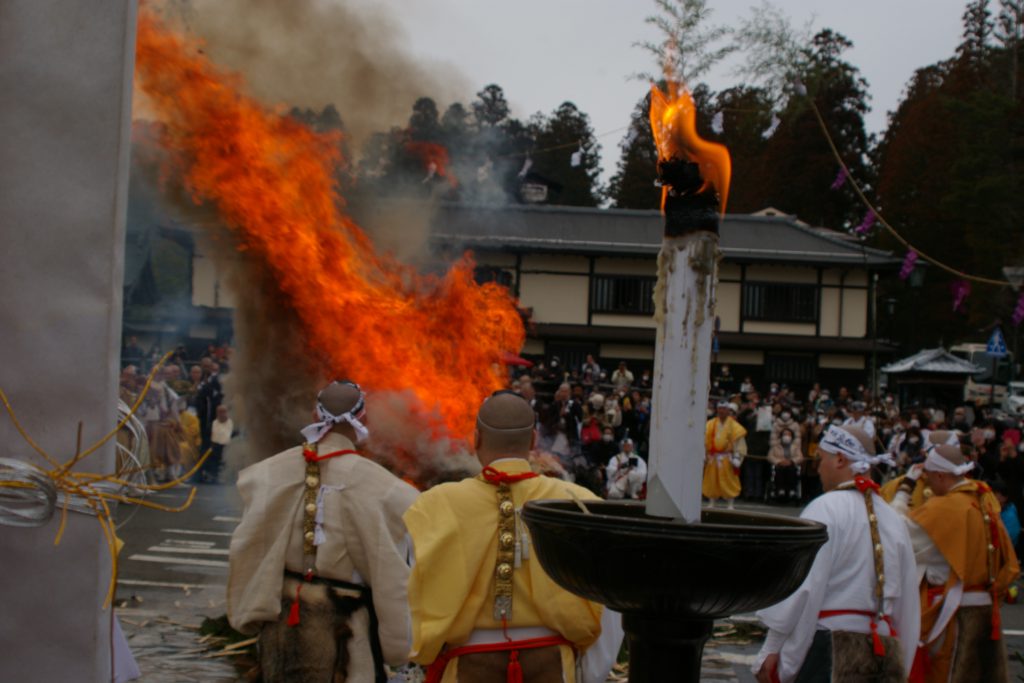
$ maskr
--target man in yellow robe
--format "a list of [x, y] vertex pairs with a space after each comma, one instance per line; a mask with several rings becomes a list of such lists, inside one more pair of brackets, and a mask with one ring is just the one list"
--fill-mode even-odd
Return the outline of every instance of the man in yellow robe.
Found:
[[[991, 504], [988, 485], [963, 477], [974, 466], [957, 447], [943, 444], [930, 449], [923, 465], [917, 465], [935, 495], [908, 513], [907, 522], [921, 577], [921, 640], [910, 678], [915, 683], [1002, 683], [1008, 680], [1007, 654], [1002, 638], [999, 602], [1008, 587], [1019, 574], [1019, 566], [1009, 537], [1000, 520], [999, 506]], [[893, 508], [905, 513], [909, 502], [911, 486], [908, 480], [894, 498]]]
[[729, 509], [733, 509], [734, 499], [741, 493], [741, 486], [738, 474], [738, 469], [745, 451], [745, 438], [747, 431], [732, 416], [735, 412], [736, 405], [722, 401], [717, 407], [717, 416], [707, 421], [705, 436], [706, 460], [704, 471], [702, 493], [709, 501], [709, 507], [714, 507], [716, 499], [724, 499]]
[[434, 487], [421, 495], [403, 516], [413, 545], [414, 561], [409, 583], [413, 646], [411, 659], [428, 667], [427, 682], [521, 680], [525, 683], [574, 683], [577, 656], [587, 651], [611, 653], [587, 680], [604, 680], [618, 648], [618, 642], [595, 644], [602, 632], [602, 607], [578, 597], [559, 587], [545, 572], [531, 552], [528, 534], [518, 515], [523, 506], [529, 500], [574, 497], [583, 500], [596, 498], [587, 488], [533, 473], [526, 458], [535, 441], [533, 410], [523, 398], [510, 392], [499, 392], [485, 401], [478, 414], [475, 439], [476, 454], [484, 468], [480, 476]]
[[[909, 508], [914, 509], [920, 506], [934, 494], [923, 478], [918, 477], [907, 480], [907, 475], [905, 474], [894, 478], [882, 486], [881, 495], [887, 502], [891, 503], [905, 480], [913, 483], [907, 485], [912, 487], [910, 494]], [[935, 430], [928, 433], [925, 438], [925, 444], [922, 450], [926, 452], [929, 448], [944, 444], [952, 446], [959, 446], [959, 434], [955, 431]]]

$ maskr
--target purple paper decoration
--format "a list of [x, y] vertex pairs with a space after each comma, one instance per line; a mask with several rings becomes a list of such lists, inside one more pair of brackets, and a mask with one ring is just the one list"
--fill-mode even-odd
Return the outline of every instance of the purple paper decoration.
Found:
[[912, 249], [907, 252], [905, 257], [899, 274], [899, 278], [905, 281], [911, 274], [915, 268], [918, 258], [918, 254]]
[[847, 178], [846, 171], [841, 166], [831, 186], [831, 190], [837, 190], [841, 188], [845, 183]]
[[873, 210], [869, 209], [865, 214], [860, 224], [855, 228], [855, 232], [859, 235], [863, 236], [872, 228], [876, 220], [876, 216]]
[[1022, 290], [1017, 302], [1016, 306], [1012, 315], [1012, 322], [1014, 326], [1019, 326], [1024, 320], [1024, 290]]
[[971, 287], [970, 283], [964, 280], [956, 280], [951, 285], [951, 289], [953, 297], [953, 312], [963, 312], [963, 306], [971, 291]]

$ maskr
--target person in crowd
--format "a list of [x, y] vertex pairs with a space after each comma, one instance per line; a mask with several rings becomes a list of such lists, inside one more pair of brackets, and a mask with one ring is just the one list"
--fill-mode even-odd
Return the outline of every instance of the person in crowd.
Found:
[[539, 404], [540, 408], [536, 411], [538, 435], [538, 447], [542, 450], [557, 456], [564, 466], [570, 463], [572, 455], [570, 443], [565, 430], [565, 421], [561, 416], [562, 409], [557, 402]]
[[144, 401], [143, 419], [149, 441], [149, 448], [151, 461], [157, 481], [166, 481], [178, 478], [183, 472], [182, 454], [180, 444], [182, 437], [178, 411], [178, 397], [165, 381], [162, 371], [150, 385]]
[[773, 422], [771, 435], [770, 436], [769, 447], [773, 448], [779, 445], [783, 431], [788, 430], [792, 438], [797, 439], [796, 448], [799, 451], [800, 445], [798, 438], [800, 429], [798, 421], [794, 417], [792, 408], [786, 406], [780, 408], [778, 415]]
[[[964, 477], [974, 467], [957, 446], [941, 444], [928, 451], [925, 461], [911, 468], [893, 500], [893, 507], [907, 515], [907, 525], [923, 577], [920, 587], [921, 621], [921, 641], [914, 663], [912, 679], [937, 683], [951, 681], [1008, 681], [1008, 661], [1000, 625], [999, 602], [1008, 587], [1019, 574], [1019, 566], [1005, 527], [999, 520], [1000, 510], [990, 497], [987, 485]], [[913, 480], [923, 475], [934, 495], [919, 507], [909, 510]]]
[[804, 459], [800, 447], [800, 442], [793, 430], [784, 426], [777, 442], [769, 449], [768, 460], [772, 467], [773, 500], [784, 502], [799, 502], [800, 498], [798, 487], [800, 468]]
[[242, 520], [231, 537], [226, 611], [231, 626], [246, 635], [257, 635], [260, 672], [265, 683], [290, 683], [294, 681], [385, 681], [384, 664], [398, 665], [408, 661], [411, 627], [406, 589], [409, 575], [407, 533], [401, 518], [418, 495], [415, 489], [357, 451], [357, 444], [366, 439], [364, 394], [354, 382], [340, 381], [327, 385], [315, 399], [316, 422], [301, 430], [306, 444], [285, 451], [242, 470], [237, 483], [243, 502]]
[[217, 483], [223, 464], [223, 456], [224, 450], [231, 440], [234, 432], [234, 424], [229, 415], [228, 407], [222, 403], [217, 408], [216, 418], [211, 426], [211, 455], [204, 464], [202, 475], [205, 482]]
[[201, 438], [199, 422], [195, 414], [194, 408], [188, 407], [186, 397], [178, 397], [178, 417], [180, 425], [178, 430], [179, 440], [180, 459], [183, 469], [190, 470], [201, 456], [199, 449], [201, 444]]
[[[591, 415], [585, 419], [585, 423], [581, 430], [581, 447], [584, 453], [589, 456], [595, 445], [601, 441], [603, 432], [600, 420], [597, 415]], [[606, 430], [611, 434], [611, 428]]]
[[757, 614], [770, 630], [753, 666], [759, 683], [806, 681], [832, 681], [902, 683], [909, 672], [920, 625], [919, 603], [916, 594], [917, 578], [913, 548], [902, 518], [877, 495], [877, 486], [865, 475], [880, 459], [874, 452], [874, 440], [857, 427], [829, 427], [819, 446], [822, 455], [820, 474], [826, 493], [810, 503], [800, 517], [826, 524], [829, 539], [817, 554], [807, 578], [789, 598]]
[[989, 481], [1000, 480], [1005, 483], [1006, 494], [1011, 504], [1019, 510], [1024, 502], [1024, 457], [1021, 452], [1021, 432], [1016, 428], [1005, 428], [1002, 433], [998, 450], [998, 461], [989, 476]]
[[744, 399], [749, 398], [749, 395], [755, 391], [755, 387], [752, 380], [752, 376], [744, 376], [744, 377], [740, 385], [740, 393], [743, 395]]
[[872, 418], [866, 414], [866, 404], [860, 400], [854, 400], [849, 403], [849, 416], [844, 422], [844, 426], [852, 426], [862, 429], [872, 439], [876, 439], [876, 430], [874, 422]]
[[971, 423], [965, 406], [956, 406], [952, 414], [951, 427], [955, 430], [965, 434], [970, 432], [971, 428]]
[[[741, 425], [747, 432], [746, 442], [749, 454], [760, 456], [767, 454], [770, 447], [770, 438], [774, 420], [770, 406], [761, 402], [760, 395], [755, 391], [749, 394], [737, 418]], [[765, 461], [760, 458], [745, 458], [740, 467], [742, 496], [747, 500], [763, 500], [768, 468]]]
[[616, 370], [612, 373], [611, 382], [614, 390], [619, 391], [628, 391], [634, 381], [634, 375], [628, 368], [625, 361], [620, 361]]
[[[612, 458], [619, 450], [615, 440], [614, 431], [611, 427], [604, 427], [599, 441], [595, 443], [592, 452], [592, 462], [605, 468]], [[602, 469], [602, 474], [607, 470]]]
[[[906, 506], [910, 509], [919, 507], [934, 494], [932, 490], [928, 488], [926, 480], [918, 476], [912, 476], [908, 481], [907, 474], [902, 474], [885, 483], [880, 492], [887, 502], [892, 502], [906, 480], [912, 494]], [[907, 467], [923, 462], [925, 456], [930, 449], [943, 444], [959, 448], [959, 435], [955, 432], [940, 430], [927, 432], [924, 444], [913, 444], [920, 455], [906, 461]]]
[[814, 405], [818, 398], [821, 394], [821, 387], [819, 383], [815, 382], [812, 386], [808, 393], [807, 399], [807, 403], [812, 406]]
[[734, 403], [720, 402], [716, 410], [717, 414], [706, 422], [705, 437], [705, 450], [706, 456], [703, 479], [702, 492], [709, 502], [709, 507], [714, 507], [717, 499], [723, 499], [729, 509], [733, 508], [735, 498], [742, 492], [738, 474], [747, 447], [744, 438], [748, 432], [734, 418], [737, 408]]
[[643, 390], [649, 392], [653, 387], [653, 383], [650, 369], [644, 368], [641, 373], [640, 379], [638, 383], [638, 387]]
[[582, 384], [586, 387], [592, 387], [600, 382], [602, 371], [600, 366], [592, 354], [587, 354], [585, 361], [580, 369], [580, 376]]
[[819, 451], [819, 442], [829, 424], [827, 416], [823, 413], [813, 413], [808, 415], [805, 427], [807, 435], [802, 444], [804, 448], [805, 461], [801, 469], [801, 497], [804, 502], [812, 500], [822, 493], [822, 485], [819, 473], [821, 458]]
[[1011, 502], [1009, 498], [1007, 485], [1002, 480], [998, 480], [991, 483], [990, 487], [999, 504], [1000, 512], [1000, 517], [1019, 559], [1019, 542], [1021, 531], [1021, 525], [1020, 520], [1016, 506]]
[[137, 367], [141, 365], [145, 359], [145, 352], [139, 344], [137, 336], [132, 335], [128, 337], [122, 349], [121, 358], [122, 365], [134, 365]]
[[464, 681], [520, 681], [526, 683], [575, 680], [578, 654], [583, 656], [584, 681], [604, 681], [618, 652], [622, 634], [614, 614], [561, 588], [548, 576], [528, 548], [518, 511], [528, 500], [574, 498], [584, 501], [596, 498], [588, 489], [533, 473], [526, 458], [534, 444], [533, 415], [528, 405], [516, 395], [501, 391], [485, 400], [478, 413], [474, 440], [476, 455], [484, 469], [477, 477], [433, 487], [421, 495], [403, 516], [413, 545], [414, 562], [409, 582], [409, 597], [412, 616], [412, 660], [427, 667], [426, 683]]
[[203, 453], [210, 448], [211, 444], [210, 440], [213, 421], [216, 419], [216, 410], [223, 400], [224, 395], [220, 377], [220, 365], [211, 360], [206, 367], [208, 373], [197, 391], [195, 402], [198, 417], [200, 422], [202, 441], [201, 449]]
[[197, 364], [189, 367], [189, 380], [190, 386], [185, 394], [191, 407], [195, 408], [196, 404], [196, 398], [204, 377], [203, 368]]
[[606, 468], [607, 498], [612, 499], [638, 499], [642, 497], [647, 477], [647, 464], [634, 452], [634, 444], [631, 439], [627, 438], [621, 442], [621, 450], [611, 458]]

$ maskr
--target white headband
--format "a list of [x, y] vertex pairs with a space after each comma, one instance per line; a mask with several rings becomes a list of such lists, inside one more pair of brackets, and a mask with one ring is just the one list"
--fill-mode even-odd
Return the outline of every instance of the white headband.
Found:
[[325, 437], [328, 432], [337, 424], [344, 421], [351, 425], [356, 432], [356, 442], [363, 442], [368, 436], [368, 430], [360, 420], [365, 417], [365, 395], [357, 384], [350, 382], [339, 382], [354, 387], [359, 391], [359, 397], [355, 405], [350, 411], [337, 415], [333, 415], [323, 406], [318, 397], [316, 408], [316, 412], [320, 421], [309, 425], [301, 430], [302, 435], [308, 443], [317, 443]]
[[949, 473], [961, 476], [974, 469], [975, 465], [974, 461], [967, 461], [960, 465], [956, 465], [946, 458], [933, 447], [928, 450], [924, 465], [924, 469], [928, 471]]
[[844, 429], [833, 425], [829, 427], [819, 445], [820, 449], [827, 453], [840, 454], [850, 460], [850, 468], [854, 473], [861, 474], [868, 472], [872, 466], [882, 463], [894, 465], [894, 461], [888, 453], [877, 455], [871, 455], [856, 437]]

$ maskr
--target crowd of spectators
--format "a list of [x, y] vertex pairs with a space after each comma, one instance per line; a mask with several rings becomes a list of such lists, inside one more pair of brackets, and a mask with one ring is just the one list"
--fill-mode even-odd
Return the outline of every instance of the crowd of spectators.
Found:
[[[231, 352], [227, 345], [218, 346], [210, 345], [206, 355], [195, 361], [190, 361], [184, 347], [180, 345], [156, 373], [135, 415], [144, 426], [146, 433], [145, 466], [153, 479], [160, 482], [178, 478], [191, 469], [202, 455], [208, 451], [212, 453], [192, 479], [195, 483], [217, 482], [222, 464], [223, 450], [236, 431], [225, 402], [221, 378], [228, 372]], [[120, 399], [128, 406], [134, 406], [143, 392], [150, 372], [164, 355], [157, 345], [144, 353], [135, 337], [130, 337], [122, 350], [122, 368], [120, 376]]]
[[[715, 368], [707, 414], [710, 419], [720, 401], [731, 405], [739, 422], [746, 430], [746, 455], [740, 467], [743, 500], [787, 504], [803, 504], [820, 493], [817, 445], [828, 425], [856, 424], [875, 438], [876, 450], [890, 453], [896, 465], [874, 472], [879, 480], [894, 478], [925, 458], [929, 431], [956, 430], [965, 455], [977, 464], [972, 476], [993, 484], [1017, 511], [1024, 502], [1024, 444], [1018, 420], [985, 407], [966, 404], [942, 407], [900, 406], [892, 393], [875, 394], [864, 385], [853, 387], [840, 386], [834, 391], [817, 383], [799, 393], [783, 383], [768, 382], [766, 386], [756, 387], [749, 377], [733, 379], [727, 365]], [[538, 450], [556, 457], [567, 475], [605, 497], [642, 498], [644, 488], [636, 483], [646, 476], [652, 384], [650, 370], [632, 371], [623, 360], [610, 372], [589, 354], [579, 368], [563, 368], [558, 357], [513, 374], [509, 388], [523, 395], [536, 410], [538, 430]]]

